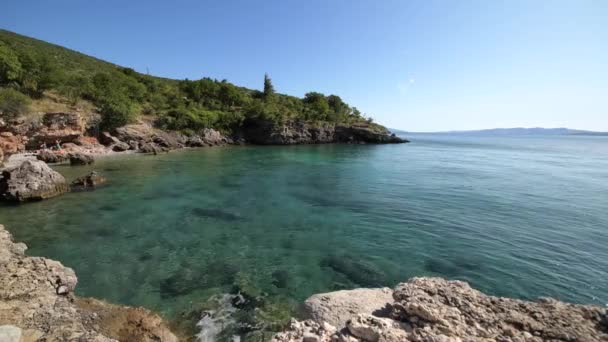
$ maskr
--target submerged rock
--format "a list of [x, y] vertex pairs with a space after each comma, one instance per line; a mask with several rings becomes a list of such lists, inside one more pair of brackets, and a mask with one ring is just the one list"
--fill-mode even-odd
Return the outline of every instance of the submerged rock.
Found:
[[177, 338], [166, 326], [160, 317], [144, 309], [119, 306], [92, 299], [84, 299], [73, 296], [73, 291], [78, 281], [73, 270], [56, 261], [39, 257], [27, 257], [23, 254], [27, 247], [22, 243], [14, 243], [10, 234], [0, 224], [0, 341], [12, 341], [5, 336], [16, 336], [21, 333], [19, 341], [85, 341], [108, 342], [113, 341], [176, 342]]
[[106, 183], [106, 179], [100, 175], [95, 171], [93, 171], [88, 174], [84, 176], [78, 178], [73, 181], [71, 185], [72, 190], [77, 190], [92, 189], [97, 187], [105, 183]]
[[50, 168], [46, 163], [36, 160], [26, 160], [18, 166], [4, 170], [0, 179], [0, 198], [9, 201], [22, 202], [45, 199], [60, 195], [68, 191], [69, 189], [65, 179], [62, 175]]
[[[308, 300], [317, 304], [308, 307], [310, 316], [314, 319], [301, 322], [293, 321], [285, 331], [274, 336], [273, 341], [302, 341], [306, 339], [314, 341], [493, 341], [608, 341], [608, 318], [606, 309], [598, 306], [569, 304], [550, 299], [542, 299], [536, 302], [489, 296], [471, 288], [467, 283], [460, 281], [450, 281], [440, 278], [412, 278], [408, 282], [399, 284], [394, 290], [390, 303], [379, 317], [374, 308], [381, 305], [381, 300], [368, 307], [351, 306], [352, 310], [345, 310], [344, 298], [351, 297], [347, 303], [358, 303], [362, 289], [313, 296]], [[336, 322], [336, 329], [330, 332], [319, 328], [329, 320]], [[351, 316], [345, 323], [344, 319], [350, 312]]]

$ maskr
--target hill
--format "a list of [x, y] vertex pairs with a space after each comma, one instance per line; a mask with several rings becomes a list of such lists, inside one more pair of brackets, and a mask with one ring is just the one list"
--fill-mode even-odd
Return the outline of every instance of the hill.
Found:
[[0, 30], [0, 111], [5, 120], [27, 113], [32, 102], [37, 102], [51, 94], [71, 103], [82, 101], [89, 102], [100, 113], [99, 124], [103, 129], [110, 130], [129, 123], [144, 115], [153, 117], [155, 125], [162, 129], [194, 132], [204, 128], [212, 128], [227, 133], [235, 132], [245, 126], [262, 122], [283, 123], [293, 121], [302, 121], [308, 123], [358, 124], [363, 123], [380, 132], [387, 132], [384, 127], [374, 124], [359, 111], [346, 103], [339, 96], [310, 92], [302, 98], [276, 93], [271, 80], [266, 74], [264, 78], [264, 91], [258, 91], [237, 86], [227, 81], [207, 78], [196, 80], [173, 80], [139, 73], [130, 68], [116, 65], [66, 48], [4, 30]]

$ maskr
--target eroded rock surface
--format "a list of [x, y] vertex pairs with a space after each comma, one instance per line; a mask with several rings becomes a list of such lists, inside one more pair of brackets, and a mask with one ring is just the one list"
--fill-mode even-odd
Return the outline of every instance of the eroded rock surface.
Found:
[[17, 166], [7, 168], [3, 171], [0, 180], [0, 198], [7, 201], [22, 202], [45, 199], [60, 195], [68, 191], [69, 188], [64, 177], [60, 174], [50, 168], [47, 164], [42, 161], [36, 160], [26, 160]]
[[[537, 302], [489, 296], [471, 288], [467, 283], [460, 281], [450, 281], [440, 278], [412, 278], [408, 282], [400, 284], [394, 289], [391, 302], [385, 311], [370, 312], [369, 308], [354, 314], [343, 324], [345, 296], [351, 295], [353, 304], [361, 294], [361, 290], [345, 291], [313, 296], [308, 301], [318, 302], [321, 298], [325, 298], [322, 305], [311, 306], [307, 304], [313, 319], [301, 322], [293, 321], [287, 330], [274, 336], [273, 341], [439, 341], [443, 342], [482, 341], [608, 341], [608, 318], [606, 309], [598, 306], [569, 304], [550, 299], [541, 299]], [[335, 317], [340, 317], [339, 324], [332, 329], [320, 329]], [[382, 305], [380, 300], [376, 306]]]
[[72, 295], [78, 279], [72, 269], [64, 266], [59, 262], [39, 257], [27, 257], [23, 254], [27, 247], [22, 243], [14, 243], [10, 234], [0, 224], [0, 328], [0, 336], [21, 336], [21, 341], [95, 341], [99, 342], [120, 341], [162, 341], [173, 342], [178, 340], [166, 327], [160, 317], [144, 309], [119, 306], [95, 300], [78, 298]]

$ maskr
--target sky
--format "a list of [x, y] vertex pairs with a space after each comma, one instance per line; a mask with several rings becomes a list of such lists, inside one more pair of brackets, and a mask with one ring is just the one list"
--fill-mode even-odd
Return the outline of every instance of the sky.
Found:
[[268, 72], [278, 92], [299, 96], [313, 90], [337, 95], [388, 127], [411, 131], [463, 130], [502, 127], [565, 127], [608, 132], [608, 1], [572, 0], [478, 0], [444, 1], [422, 0], [299, 0], [146, 1], [100, 0], [1, 0], [0, 27], [67, 47], [124, 66], [163, 77], [197, 79], [203, 77], [226, 79], [238, 85], [259, 89], [263, 87], [263, 74]]

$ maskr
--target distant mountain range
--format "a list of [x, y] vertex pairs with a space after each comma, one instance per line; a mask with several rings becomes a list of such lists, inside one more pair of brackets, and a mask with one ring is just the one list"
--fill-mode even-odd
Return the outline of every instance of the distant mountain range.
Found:
[[548, 135], [552, 136], [571, 135], [600, 136], [608, 136], [608, 132], [600, 132], [562, 128], [545, 128], [538, 127], [534, 128], [500, 128], [479, 130], [457, 131], [431, 132], [412, 132], [395, 129], [390, 129], [393, 133], [401, 135], [430, 134], [455, 135], [465, 135], [488, 136], [519, 136]]

